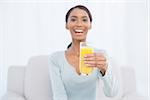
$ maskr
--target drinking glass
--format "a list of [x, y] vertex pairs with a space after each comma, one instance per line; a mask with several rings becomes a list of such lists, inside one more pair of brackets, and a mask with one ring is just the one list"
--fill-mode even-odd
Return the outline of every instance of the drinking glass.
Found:
[[84, 64], [84, 56], [87, 54], [93, 54], [94, 53], [94, 49], [89, 43], [85, 42], [80, 42], [80, 65], [79, 66], [81, 75], [88, 75], [92, 73], [93, 69], [93, 67], [87, 66]]

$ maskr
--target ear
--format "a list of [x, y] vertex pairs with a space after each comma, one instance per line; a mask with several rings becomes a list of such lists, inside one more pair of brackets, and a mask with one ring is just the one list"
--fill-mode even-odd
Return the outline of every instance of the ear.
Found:
[[89, 29], [93, 28], [92, 27], [92, 24], [90, 24]]
[[68, 30], [69, 29], [67, 23], [66, 24], [66, 29]]

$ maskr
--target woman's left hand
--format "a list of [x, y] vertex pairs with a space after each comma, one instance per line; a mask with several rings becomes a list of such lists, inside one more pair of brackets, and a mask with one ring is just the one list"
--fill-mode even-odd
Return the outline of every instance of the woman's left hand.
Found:
[[85, 65], [89, 66], [90, 67], [95, 67], [99, 69], [103, 76], [104, 74], [105, 76], [105, 73], [107, 69], [108, 65], [106, 57], [104, 54], [105, 53], [95, 53], [91, 54], [88, 54], [84, 56], [84, 61]]

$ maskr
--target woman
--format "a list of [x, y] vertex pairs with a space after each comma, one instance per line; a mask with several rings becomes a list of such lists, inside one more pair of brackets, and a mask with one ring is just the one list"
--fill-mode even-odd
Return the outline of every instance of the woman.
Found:
[[117, 92], [117, 90], [115, 82], [110, 69], [110, 65], [106, 62], [108, 62], [106, 57], [102, 54], [94, 54], [96, 53], [86, 55], [84, 58], [84, 62], [87, 66], [91, 67], [95, 67], [95, 69], [91, 74], [91, 75], [86, 76], [80, 75], [79, 64], [80, 46], [80, 42], [85, 42], [86, 40], [87, 34], [89, 29], [91, 29], [92, 23], [92, 17], [90, 12], [86, 7], [81, 5], [76, 5], [78, 6], [73, 7], [67, 12], [66, 17], [66, 29], [70, 31], [72, 39], [72, 41], [67, 50], [65, 51], [56, 52], [51, 55], [49, 60], [50, 68], [50, 76], [52, 84], [53, 96], [53, 100], [96, 100], [96, 88], [97, 88], [96, 84], [99, 79], [103, 79], [104, 85], [103, 90], [106, 96], [114, 96]]

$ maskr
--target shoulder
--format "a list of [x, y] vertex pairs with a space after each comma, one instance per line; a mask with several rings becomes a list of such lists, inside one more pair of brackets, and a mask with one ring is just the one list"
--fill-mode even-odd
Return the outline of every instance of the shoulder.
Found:
[[53, 63], [57, 62], [57, 63], [63, 59], [65, 51], [56, 51], [58, 52], [54, 52], [49, 55], [49, 61], [53, 62]]
[[48, 56], [51, 57], [56, 57], [54, 58], [61, 57], [64, 53], [65, 51], [57, 51], [52, 53]]

